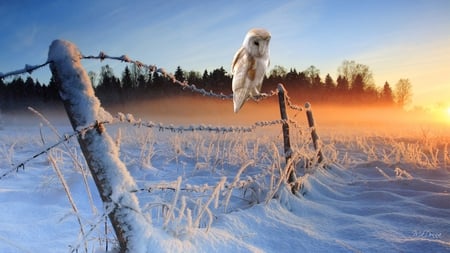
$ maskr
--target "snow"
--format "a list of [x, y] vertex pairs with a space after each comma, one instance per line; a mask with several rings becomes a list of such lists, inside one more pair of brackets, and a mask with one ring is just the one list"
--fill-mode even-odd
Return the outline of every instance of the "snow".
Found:
[[[444, 160], [433, 168], [415, 159], [374, 159], [370, 150], [395, 150], [403, 140], [387, 138], [370, 143], [371, 136], [351, 136], [340, 137], [335, 133], [323, 133], [324, 154], [330, 163], [326, 169], [319, 166], [311, 167], [302, 178], [303, 188], [298, 196], [293, 196], [283, 183], [272, 198], [266, 198], [278, 184], [278, 163], [283, 164], [280, 129], [259, 128], [253, 133], [230, 134], [201, 132], [187, 133], [162, 132], [147, 128], [138, 128], [128, 123], [107, 126], [107, 131], [112, 134], [120, 129], [120, 152], [119, 156], [136, 182], [136, 196], [139, 200], [141, 222], [148, 224], [136, 244], [143, 252], [392, 252], [448, 252], [450, 248], [450, 179], [448, 164]], [[79, 210], [79, 214], [74, 213], [60, 184], [45, 154], [32, 160], [25, 168], [0, 179], [0, 252], [69, 252], [75, 248], [84, 253], [83, 240], [88, 243], [88, 252], [104, 253], [107, 239], [110, 253], [115, 245], [114, 235], [109, 225], [107, 236], [104, 231], [105, 209], [100, 200], [91, 177], [89, 181], [97, 212], [90, 206], [80, 171], [76, 167], [62, 145], [51, 151], [63, 173]], [[24, 160], [43, 148], [40, 138], [40, 130], [48, 144], [58, 140], [50, 130], [37, 124], [14, 124], [7, 119], [0, 133], [0, 161], [2, 174], [12, 164]], [[67, 142], [70, 149], [75, 150], [81, 163], [85, 165], [76, 140]], [[75, 215], [80, 216], [87, 234], [83, 239]], [[72, 132], [67, 123], [56, 123], [60, 132]], [[295, 150], [301, 150], [302, 140], [293, 137]], [[421, 143], [421, 139], [409, 139], [410, 143]], [[360, 148], [378, 143], [371, 149]], [[339, 153], [330, 161], [332, 152]], [[412, 147], [409, 152], [416, 153]]]
[[47, 62], [51, 62], [52, 71], [56, 71], [58, 77], [62, 80], [64, 84], [60, 90], [60, 97], [64, 100], [70, 100], [70, 106], [74, 108], [73, 111], [77, 112], [73, 119], [78, 123], [78, 127], [85, 126], [96, 121], [112, 121], [112, 116], [101, 107], [98, 98], [96, 97], [88, 75], [86, 71], [81, 64], [81, 58], [82, 56], [78, 49], [73, 43], [63, 40], [54, 40], [50, 46]]
[[[110, 124], [112, 117], [101, 105], [95, 95], [86, 72], [80, 64], [81, 54], [72, 43], [56, 39], [50, 47], [48, 61], [52, 70], [62, 81], [61, 96], [73, 116], [71, 122], [77, 131], [97, 121], [107, 121], [103, 127], [84, 131], [79, 138], [98, 177], [96, 183], [104, 186], [103, 204], [99, 195], [89, 196], [90, 192], [96, 192], [93, 178], [89, 176], [87, 185], [83, 180], [88, 170], [77, 141], [71, 140], [27, 162], [22, 170], [12, 171], [11, 167], [45, 150], [45, 143], [55, 143], [61, 139], [52, 129], [35, 123], [27, 124], [7, 119], [0, 130], [0, 203], [0, 252], [117, 252], [118, 242], [105, 218], [111, 213], [122, 226], [123, 235], [129, 242], [129, 252], [345, 252], [450, 252], [450, 178], [448, 150], [448, 137], [436, 138], [362, 136], [354, 133], [340, 138], [333, 128], [321, 140], [325, 163], [318, 163], [307, 126], [301, 130], [296, 123], [291, 130], [292, 157], [296, 159], [297, 177], [301, 187], [295, 196], [285, 181], [286, 175], [280, 130], [270, 122], [253, 125], [252, 130], [233, 133], [218, 132], [213, 126], [201, 124], [189, 128], [210, 131], [184, 132], [173, 125], [152, 124], [158, 129], [142, 127], [132, 114], [119, 114], [120, 123]], [[59, 132], [72, 132], [67, 123], [58, 123]], [[112, 132], [117, 132], [117, 140], [110, 137]]]

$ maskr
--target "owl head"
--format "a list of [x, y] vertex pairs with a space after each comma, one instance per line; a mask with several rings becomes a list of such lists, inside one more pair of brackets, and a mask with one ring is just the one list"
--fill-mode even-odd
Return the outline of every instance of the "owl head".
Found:
[[268, 56], [269, 52], [269, 43], [271, 38], [271, 34], [266, 30], [261, 28], [255, 28], [248, 31], [244, 40], [243, 45], [247, 52], [254, 57], [263, 57]]

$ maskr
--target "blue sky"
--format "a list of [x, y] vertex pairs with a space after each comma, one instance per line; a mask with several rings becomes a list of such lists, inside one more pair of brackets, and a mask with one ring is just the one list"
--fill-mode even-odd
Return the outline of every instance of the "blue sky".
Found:
[[[408, 78], [413, 86], [413, 105], [420, 105], [440, 103], [450, 106], [450, 0], [353, 0], [257, 1], [104, 1], [70, 1], [66, 0], [46, 1], [0, 1], [0, 49], [0, 72], [7, 72], [22, 68], [27, 64], [37, 64], [46, 62], [49, 44], [55, 39], [66, 39], [76, 44], [85, 55], [96, 55], [101, 51], [117, 56], [125, 54], [137, 60], [173, 71], [179, 65], [185, 70], [203, 71], [223, 67], [228, 71], [235, 51], [239, 48], [247, 30], [253, 27], [264, 27], [271, 32], [271, 66], [279, 65], [301, 71], [312, 65], [319, 69], [322, 77], [329, 73], [335, 80], [338, 68], [344, 60], [352, 60], [369, 66], [373, 73], [376, 86], [382, 86], [386, 80], [393, 86], [401, 78]], [[47, 82], [51, 74], [47, 67], [33, 73], [34, 78]], [[103, 63], [85, 60], [83, 64], [89, 70], [98, 71]], [[119, 76], [124, 67], [123, 63], [107, 61], [115, 70]]]

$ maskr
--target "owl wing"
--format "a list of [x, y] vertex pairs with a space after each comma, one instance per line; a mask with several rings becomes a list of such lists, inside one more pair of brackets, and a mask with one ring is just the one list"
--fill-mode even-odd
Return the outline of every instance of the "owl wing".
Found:
[[231, 67], [232, 73], [234, 75], [236, 71], [236, 69], [238, 64], [237, 64], [240, 59], [242, 59], [245, 53], [245, 51], [243, 47], [241, 47], [236, 53], [234, 56]]
[[270, 65], [270, 59], [268, 59], [266, 64], [264, 64], [264, 67], [263, 76], [261, 80], [257, 85], [256, 87], [257, 91], [257, 95], [258, 94], [261, 92], [263, 80], [264, 80], [264, 76], [266, 71]]
[[235, 55], [232, 64], [232, 69], [233, 77], [232, 84], [233, 96], [234, 112], [237, 113], [246, 101], [250, 96], [250, 87], [248, 87], [248, 79], [253, 80], [255, 77], [254, 62], [254, 58], [247, 54], [244, 48], [241, 48]]

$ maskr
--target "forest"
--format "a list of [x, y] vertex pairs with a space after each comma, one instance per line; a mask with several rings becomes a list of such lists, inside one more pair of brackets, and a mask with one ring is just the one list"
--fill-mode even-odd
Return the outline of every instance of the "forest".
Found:
[[[263, 84], [262, 92], [268, 92], [275, 89], [278, 83], [282, 83], [289, 93], [290, 97], [298, 101], [307, 101], [319, 104], [334, 104], [346, 106], [364, 105], [402, 108], [411, 102], [412, 92], [412, 87], [409, 79], [401, 79], [393, 86], [387, 82], [380, 86], [375, 85], [372, 72], [367, 65], [345, 60], [338, 68], [338, 76], [335, 81], [328, 73], [325, 77], [320, 77], [320, 70], [312, 66], [303, 71], [297, 71], [294, 67], [288, 70], [284, 67], [275, 65], [267, 74]], [[129, 101], [136, 101], [177, 96], [200, 96], [191, 92], [187, 92], [167, 78], [158, 73], [130, 64], [125, 67], [120, 76], [116, 76], [112, 68], [108, 65], [102, 66], [99, 73], [89, 70], [89, 76], [95, 89], [96, 94], [105, 106], [110, 106], [123, 104]], [[8, 82], [0, 78], [0, 109], [4, 111], [10, 111], [27, 106], [34, 106], [40, 108], [52, 107], [59, 102], [57, 84], [52, 77], [48, 84], [41, 83], [29, 76], [24, 79], [19, 76]], [[231, 94], [232, 75], [222, 67], [209, 71], [205, 69], [203, 73], [195, 71], [187, 71], [178, 66], [174, 72], [176, 79], [216, 93]]]

